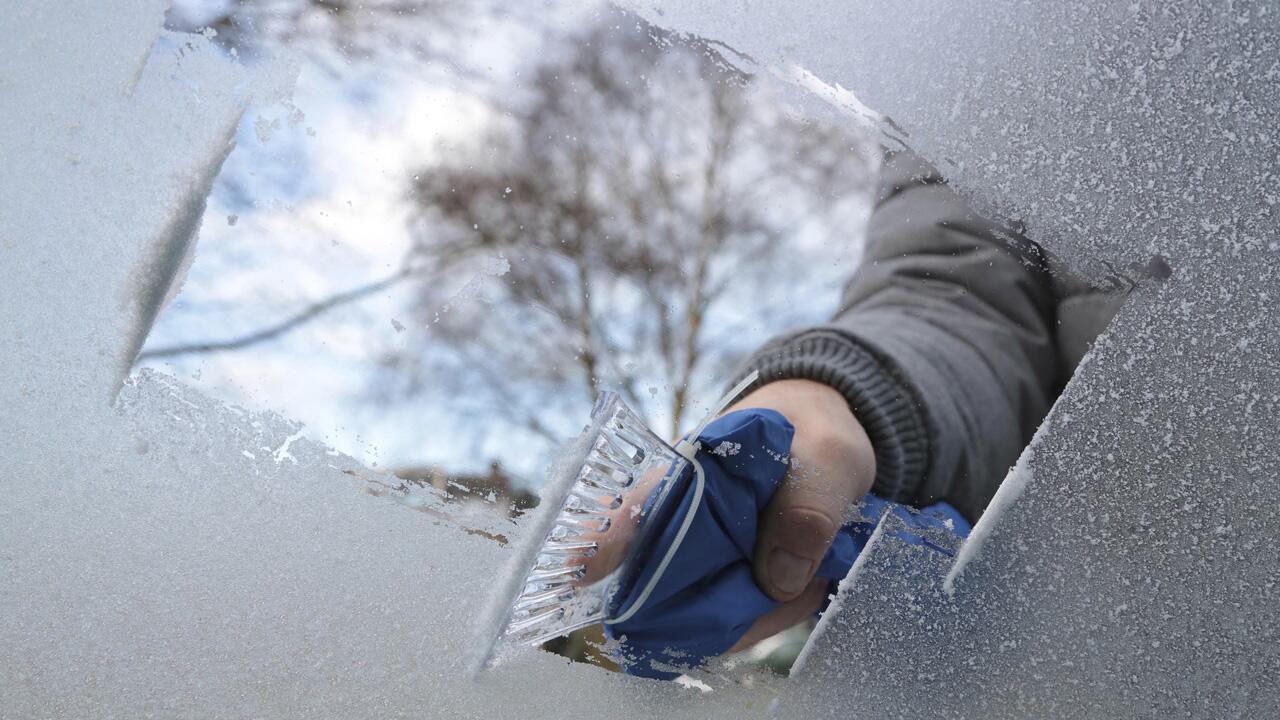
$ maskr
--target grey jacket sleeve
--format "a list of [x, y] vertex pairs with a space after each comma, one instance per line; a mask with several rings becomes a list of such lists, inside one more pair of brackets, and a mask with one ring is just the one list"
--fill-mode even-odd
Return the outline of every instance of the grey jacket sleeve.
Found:
[[748, 360], [742, 374], [756, 368], [762, 374], [758, 383], [800, 377], [827, 383], [841, 392], [870, 436], [876, 456], [877, 473], [872, 491], [885, 498], [919, 506], [946, 499], [968, 518], [977, 519], [1047, 411], [1062, 382], [1062, 370], [1053, 338], [1056, 300], [1044, 257], [1038, 246], [1013, 231], [976, 215], [931, 166], [912, 154], [902, 153], [885, 158], [876, 208], [871, 217], [863, 261], [845, 289], [840, 308], [829, 323], [800, 330], [771, 341]]

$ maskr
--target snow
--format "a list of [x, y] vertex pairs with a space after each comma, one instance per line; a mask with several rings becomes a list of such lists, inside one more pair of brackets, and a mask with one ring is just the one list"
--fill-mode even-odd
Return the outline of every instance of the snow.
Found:
[[10, 716], [139, 716], [744, 717], [764, 714], [777, 694], [782, 717], [1252, 716], [1280, 704], [1280, 567], [1274, 469], [1280, 466], [1280, 325], [1275, 207], [1280, 16], [1260, 2], [1198, 8], [977, 2], [961, 20], [926, 2], [797, 3], [793, 6], [662, 3], [643, 7], [656, 21], [721, 39], [765, 66], [795, 64], [847, 102], [846, 92], [897, 122], [922, 151], [943, 163], [976, 198], [1019, 216], [1059, 256], [1090, 272], [1166, 255], [1174, 277], [1140, 287], [1055, 407], [1001, 503], [982, 519], [947, 592], [946, 557], [881, 532], [845, 583], [791, 683], [698, 676], [713, 692], [638, 680], [530, 652], [471, 681], [465, 663], [470, 626], [512, 550], [460, 527], [434, 492], [393, 490], [386, 479], [299, 435], [297, 424], [219, 404], [157, 373], [125, 374], [158, 308], [180, 278], [211, 181], [229, 151], [246, 104], [279, 102], [292, 74], [287, 65], [249, 73], [211, 52], [206, 37], [161, 34], [161, 2], [111, 8], [84, 1], [18, 7], [0, 45], [0, 305], [0, 427], [5, 463], [0, 519], [0, 706]]
[[[782, 699], [780, 717], [850, 717], [849, 708], [868, 708], [868, 697], [880, 701], [875, 717], [920, 717], [912, 714], [928, 707], [935, 694], [945, 694], [950, 688], [939, 684], [926, 694], [920, 693], [924, 673], [916, 668], [922, 659], [943, 654], [952, 659], [946, 633], [967, 619], [950, 607], [937, 579], [950, 559], [927, 546], [906, 544], [894, 532], [906, 527], [900, 519], [889, 513], [873, 534], [793, 668], [793, 678]], [[911, 668], [907, 675], [889, 669]], [[935, 675], [926, 679], [931, 682], [946, 679]]]
[[[1151, 254], [1180, 255], [1197, 245], [1200, 253], [1237, 244], [1240, 251], [1265, 249], [1266, 215], [1246, 213], [1269, 194], [1274, 205], [1276, 135], [1277, 15], [1268, 3], [1194, 4], [1170, 8], [1133, 3], [1020, 3], [992, 0], [966, 6], [963, 11], [927, 0], [805, 0], [781, 6], [633, 0], [624, 3], [654, 23], [709, 38], [745, 67], [790, 79], [813, 92], [807, 110], [834, 102], [845, 115], [852, 108], [868, 108], [894, 123], [881, 128], [888, 138], [903, 137], [984, 204], [1026, 221], [1035, 235], [1076, 268], [1101, 273], [1100, 259], [1145, 262]], [[1201, 221], [1234, 229], [1206, 239]], [[1173, 223], [1173, 207], [1194, 221]], [[1177, 57], [1164, 57], [1163, 48], [1183, 46]]]
[[[133, 351], [170, 287], [154, 284], [156, 278], [170, 279], [182, 265], [195, 219], [242, 107], [224, 97], [235, 77], [210, 62], [197, 43], [162, 46], [154, 34], [139, 30], [147, 15], [128, 12], [104, 17], [92, 39], [56, 32], [56, 11], [43, 6], [16, 10], [9, 33], [23, 41], [3, 45], [5, 115], [0, 121], [0, 147], [8, 169], [0, 180], [0, 193], [11, 210], [3, 214], [6, 282], [0, 292], [0, 318], [6, 328], [24, 328], [16, 353], [29, 362], [7, 362], [2, 378], [6, 385], [42, 384], [54, 378], [92, 383], [104, 398], [124, 376]], [[119, 267], [135, 274], [138, 292], [127, 297], [106, 283], [85, 284], [73, 267], [77, 264]], [[181, 67], [206, 71], [201, 80], [163, 94], [156, 86], [158, 78]], [[167, 101], [193, 117], [190, 129], [172, 127], [157, 110]], [[105, 360], [92, 367], [75, 367], [70, 356], [83, 352], [101, 354]], [[31, 252], [40, 238], [57, 238], [64, 252], [53, 254]], [[195, 143], [189, 157], [167, 155], [165, 145]], [[153, 229], [153, 235], [123, 243], [133, 226]], [[88, 256], [73, 252], [89, 232], [102, 241], [84, 249]], [[124, 166], [114, 161], [125, 151], [137, 159]], [[35, 358], [57, 346], [63, 350], [38, 363]], [[152, 55], [157, 72], [141, 72]], [[123, 120], [136, 116], [141, 121], [131, 126]], [[49, 304], [32, 303], [34, 298], [49, 299]], [[92, 334], [99, 342], [83, 346]], [[65, 78], [65, 82], [48, 82], [49, 77]]]
[[[27, 439], [15, 474], [0, 513], [0, 542], [7, 579], [0, 597], [4, 708], [16, 716], [315, 716], [550, 717], [591, 712], [603, 704], [628, 707], [617, 717], [640, 717], [654, 712], [714, 716], [716, 707], [677, 687], [636, 681], [538, 652], [516, 659], [474, 682], [463, 665], [476, 607], [510, 553], [501, 546], [366, 490], [359, 466], [301, 438], [288, 447], [297, 464], [247, 450], [281, 447], [297, 430], [270, 416], [247, 416], [199, 397], [173, 380], [148, 372], [126, 384], [117, 409], [101, 409], [91, 428], [70, 427], [70, 436]], [[439, 499], [429, 494], [414, 497], [420, 505], [442, 511]]]

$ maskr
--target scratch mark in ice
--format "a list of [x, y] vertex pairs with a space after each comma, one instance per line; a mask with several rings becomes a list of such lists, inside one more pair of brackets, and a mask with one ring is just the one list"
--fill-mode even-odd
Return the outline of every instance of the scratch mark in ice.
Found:
[[869, 130], [880, 130], [885, 117], [860, 101], [854, 93], [838, 84], [829, 84], [798, 64], [791, 63], [783, 69], [772, 65], [769, 71], [776, 77], [799, 86], [823, 99], [863, 128]]
[[303, 429], [299, 430], [285, 439], [279, 447], [272, 452], [272, 456], [277, 464], [281, 463], [284, 459], [289, 459], [294, 465], [298, 464], [297, 460], [289, 451], [292, 443], [303, 436]]
[[[943, 590], [950, 595], [955, 592], [955, 584], [971, 561], [981, 555], [981, 551], [994, 526], [998, 524], [1002, 515], [1022, 496], [1033, 475], [1030, 465], [1034, 457], [1034, 447], [1039, 436], [1038, 432], [1003, 481], [987, 508], [974, 526], [971, 533], [958, 550], [955, 559], [943, 583]], [[1042, 423], [1041, 428], [1047, 427], [1048, 421]]]

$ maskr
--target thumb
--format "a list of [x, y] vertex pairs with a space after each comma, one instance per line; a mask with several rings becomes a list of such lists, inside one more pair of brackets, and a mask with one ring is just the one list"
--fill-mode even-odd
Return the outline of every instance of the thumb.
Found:
[[792, 448], [791, 461], [783, 483], [764, 511], [755, 554], [755, 575], [758, 583], [768, 596], [779, 601], [789, 601], [803, 593], [842, 524], [846, 508], [866, 492], [874, 475], [874, 456], [864, 433], [833, 434], [825, 429], [805, 434], [798, 431]]

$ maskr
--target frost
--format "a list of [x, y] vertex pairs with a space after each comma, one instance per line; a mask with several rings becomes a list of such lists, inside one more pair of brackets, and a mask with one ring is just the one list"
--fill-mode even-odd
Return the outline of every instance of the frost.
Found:
[[300, 428], [299, 430], [290, 435], [281, 442], [271, 453], [273, 459], [278, 463], [282, 462], [287, 459], [296, 465], [298, 461], [296, 457], [289, 451], [294, 442], [302, 437], [303, 432]]
[[[718, 39], [744, 64], [783, 69], [813, 106], [876, 107], [887, 138], [908, 138], [986, 208], [1017, 217], [1058, 256], [1100, 277], [1162, 253], [1174, 271], [1166, 284], [1143, 283], [1070, 385], [958, 560], [878, 531], [823, 619], [778, 705], [782, 717], [1091, 717], [1264, 715], [1280, 702], [1280, 568], [1274, 468], [1280, 467], [1280, 366], [1276, 221], [1277, 17], [1265, 4], [1139, 6], [978, 2], [960, 16], [925, 0], [790, 3], [784, 23], [771, 5], [643, 3], [655, 21]], [[466, 669], [470, 626], [512, 552], [493, 538], [524, 532], [521, 526], [463, 527], [433, 491], [412, 491], [296, 434], [295, 424], [218, 405], [168, 377], [127, 372], [155, 314], [182, 276], [208, 189], [250, 99], [269, 103], [287, 83], [288, 70], [247, 71], [212, 52], [207, 37], [160, 33], [162, 3], [79, 3], [29, 3], [11, 14], [0, 49], [0, 259], [6, 283], [0, 284], [0, 430], [6, 461], [0, 516], [0, 692], [6, 716], [88, 716], [743, 717], [765, 713], [779, 685], [698, 676], [713, 692], [645, 682], [531, 652], [471, 681]], [[482, 281], [508, 271], [503, 258], [479, 270]]]
[[712, 453], [723, 457], [728, 457], [736, 455], [741, 451], [741, 443], [732, 442], [727, 440], [721, 442], [718, 446], [711, 450]]
[[981, 2], [956, 9], [922, 0], [849, 3], [815, 0], [788, 4], [784, 19], [772, 5], [644, 1], [629, 4], [655, 23], [713, 39], [737, 64], [794, 85], [793, 100], [813, 113], [833, 112], [855, 122], [875, 116], [886, 144], [907, 143], [936, 163], [981, 210], [1018, 219], [1047, 249], [1098, 284], [1134, 289], [1126, 307], [1083, 364], [954, 563], [933, 557], [900, 571], [914, 550], [882, 537], [859, 562], [813, 637], [778, 712], [786, 717], [1214, 717], [1265, 714], [1280, 703], [1280, 560], [1270, 551], [1280, 534], [1271, 468], [1280, 466], [1279, 408], [1253, 400], [1252, 392], [1280, 390], [1280, 312], [1272, 299], [1280, 283], [1275, 196], [1280, 121], [1280, 17], [1265, 3], [1146, 5]]

